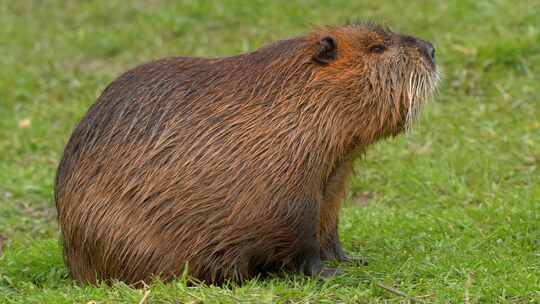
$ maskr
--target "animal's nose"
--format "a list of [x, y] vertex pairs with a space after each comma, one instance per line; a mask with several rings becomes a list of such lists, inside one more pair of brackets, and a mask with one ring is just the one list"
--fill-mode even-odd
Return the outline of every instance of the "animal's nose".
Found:
[[420, 50], [427, 59], [434, 65], [435, 65], [435, 49], [433, 45], [430, 42], [418, 39], [419, 48]]
[[421, 39], [406, 35], [402, 37], [402, 42], [411, 47], [415, 48], [419, 50], [422, 56], [424, 56], [428, 61], [432, 63], [433, 67], [435, 64], [435, 49], [433, 45], [429, 42]]
[[434, 46], [431, 43], [427, 42], [426, 51], [432, 61], [435, 61], [435, 50]]

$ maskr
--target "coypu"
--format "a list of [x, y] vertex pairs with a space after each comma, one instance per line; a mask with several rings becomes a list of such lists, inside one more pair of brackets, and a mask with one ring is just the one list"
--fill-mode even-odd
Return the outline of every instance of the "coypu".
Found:
[[239, 282], [264, 272], [282, 269], [313, 275], [322, 274], [321, 260], [348, 260], [340, 245], [337, 227], [339, 210], [345, 194], [346, 180], [351, 173], [353, 160], [371, 144], [382, 138], [396, 135], [408, 128], [438, 79], [433, 46], [428, 42], [372, 24], [353, 24], [345, 26], [319, 28], [307, 35], [274, 43], [247, 54], [213, 59], [179, 57], [162, 59], [139, 66], [123, 74], [108, 86], [75, 129], [66, 147], [56, 175], [55, 197], [67, 266], [75, 281], [94, 283], [98, 280], [120, 280], [130, 284], [156, 276], [169, 281], [186, 271], [193, 278], [212, 283]]

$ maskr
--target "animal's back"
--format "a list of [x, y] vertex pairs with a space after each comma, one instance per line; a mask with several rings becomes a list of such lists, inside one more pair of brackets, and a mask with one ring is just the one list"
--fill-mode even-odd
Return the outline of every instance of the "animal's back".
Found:
[[[246, 62], [253, 68], [265, 68], [268, 63], [257, 63], [256, 58], [238, 56], [220, 60], [184, 58], [171, 58], [140, 66], [124, 74], [108, 86], [74, 131], [66, 149], [58, 171], [56, 186], [56, 201], [65, 244], [65, 256], [74, 279], [92, 282], [97, 278], [115, 278], [130, 282], [147, 279], [150, 274], [160, 274], [165, 280], [180, 273], [187, 262], [194, 277], [214, 281], [247, 277], [254, 264], [270, 267], [273, 261], [265, 261], [269, 251], [295, 246], [282, 232], [269, 227], [260, 227], [260, 208], [268, 207], [268, 218], [278, 217], [279, 210], [271, 209], [272, 201], [280, 198], [279, 183], [285, 183], [260, 174], [265, 170], [286, 169], [287, 159], [277, 156], [280, 134], [268, 131], [278, 115], [286, 133], [290, 112], [268, 114], [266, 99], [252, 99], [255, 79], [234, 79], [227, 76], [240, 73], [234, 69], [243, 69]], [[272, 255], [277, 259], [288, 258], [276, 252]], [[268, 230], [265, 237], [261, 237], [261, 230]], [[250, 210], [257, 210], [257, 214], [250, 214]], [[277, 90], [265, 94], [278, 94]]]

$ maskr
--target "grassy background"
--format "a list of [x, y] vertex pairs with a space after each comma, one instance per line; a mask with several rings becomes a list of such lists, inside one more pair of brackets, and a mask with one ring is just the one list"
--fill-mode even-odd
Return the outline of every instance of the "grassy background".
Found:
[[380, 282], [426, 302], [477, 303], [540, 303], [540, 1], [518, 1], [290, 1], [128, 1], [23, 1], [0, 0], [0, 245], [0, 303], [138, 303], [143, 293], [118, 283], [112, 287], [75, 286], [67, 276], [59, 248], [52, 189], [56, 166], [72, 129], [107, 84], [125, 69], [155, 58], [172, 55], [225, 56], [252, 50], [268, 42], [308, 31], [314, 25], [339, 25], [351, 19], [372, 20], [388, 24], [395, 30], [419, 36], [435, 43], [444, 78], [438, 98], [425, 109], [420, 125], [411, 134], [376, 144], [358, 164], [340, 229], [347, 251], [368, 258], [369, 266], [341, 265], [344, 275], [325, 282], [296, 276], [251, 281], [241, 287], [187, 287], [184, 281], [152, 285], [148, 299], [150, 303], [181, 302], [202, 303], [269, 302], [296, 303], [401, 302], [407, 299], [380, 288]]

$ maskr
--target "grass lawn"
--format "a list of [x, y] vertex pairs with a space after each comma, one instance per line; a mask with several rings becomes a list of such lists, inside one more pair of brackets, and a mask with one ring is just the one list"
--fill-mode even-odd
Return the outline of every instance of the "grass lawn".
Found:
[[52, 188], [56, 167], [72, 129], [108, 83], [127, 68], [160, 57], [175, 55], [202, 56], [226, 56], [253, 50], [266, 43], [308, 31], [313, 25], [338, 25], [350, 20], [373, 20], [434, 42], [444, 75], [436, 101], [427, 105], [418, 126], [410, 134], [376, 144], [357, 165], [339, 230], [346, 250], [369, 259], [369, 266], [340, 265], [344, 275], [325, 281], [295, 276], [250, 281], [240, 287], [187, 286], [183, 279], [168, 284], [154, 283], [145, 294], [147, 303], [366, 303], [401, 303], [411, 297], [426, 303], [540, 303], [540, 1], [473, 0], [461, 1], [133, 1], [124, 1], [0, 0], [0, 249], [0, 303], [134, 303], [139, 303], [145, 293], [119, 283], [111, 287], [76, 286], [69, 278], [61, 257]]

